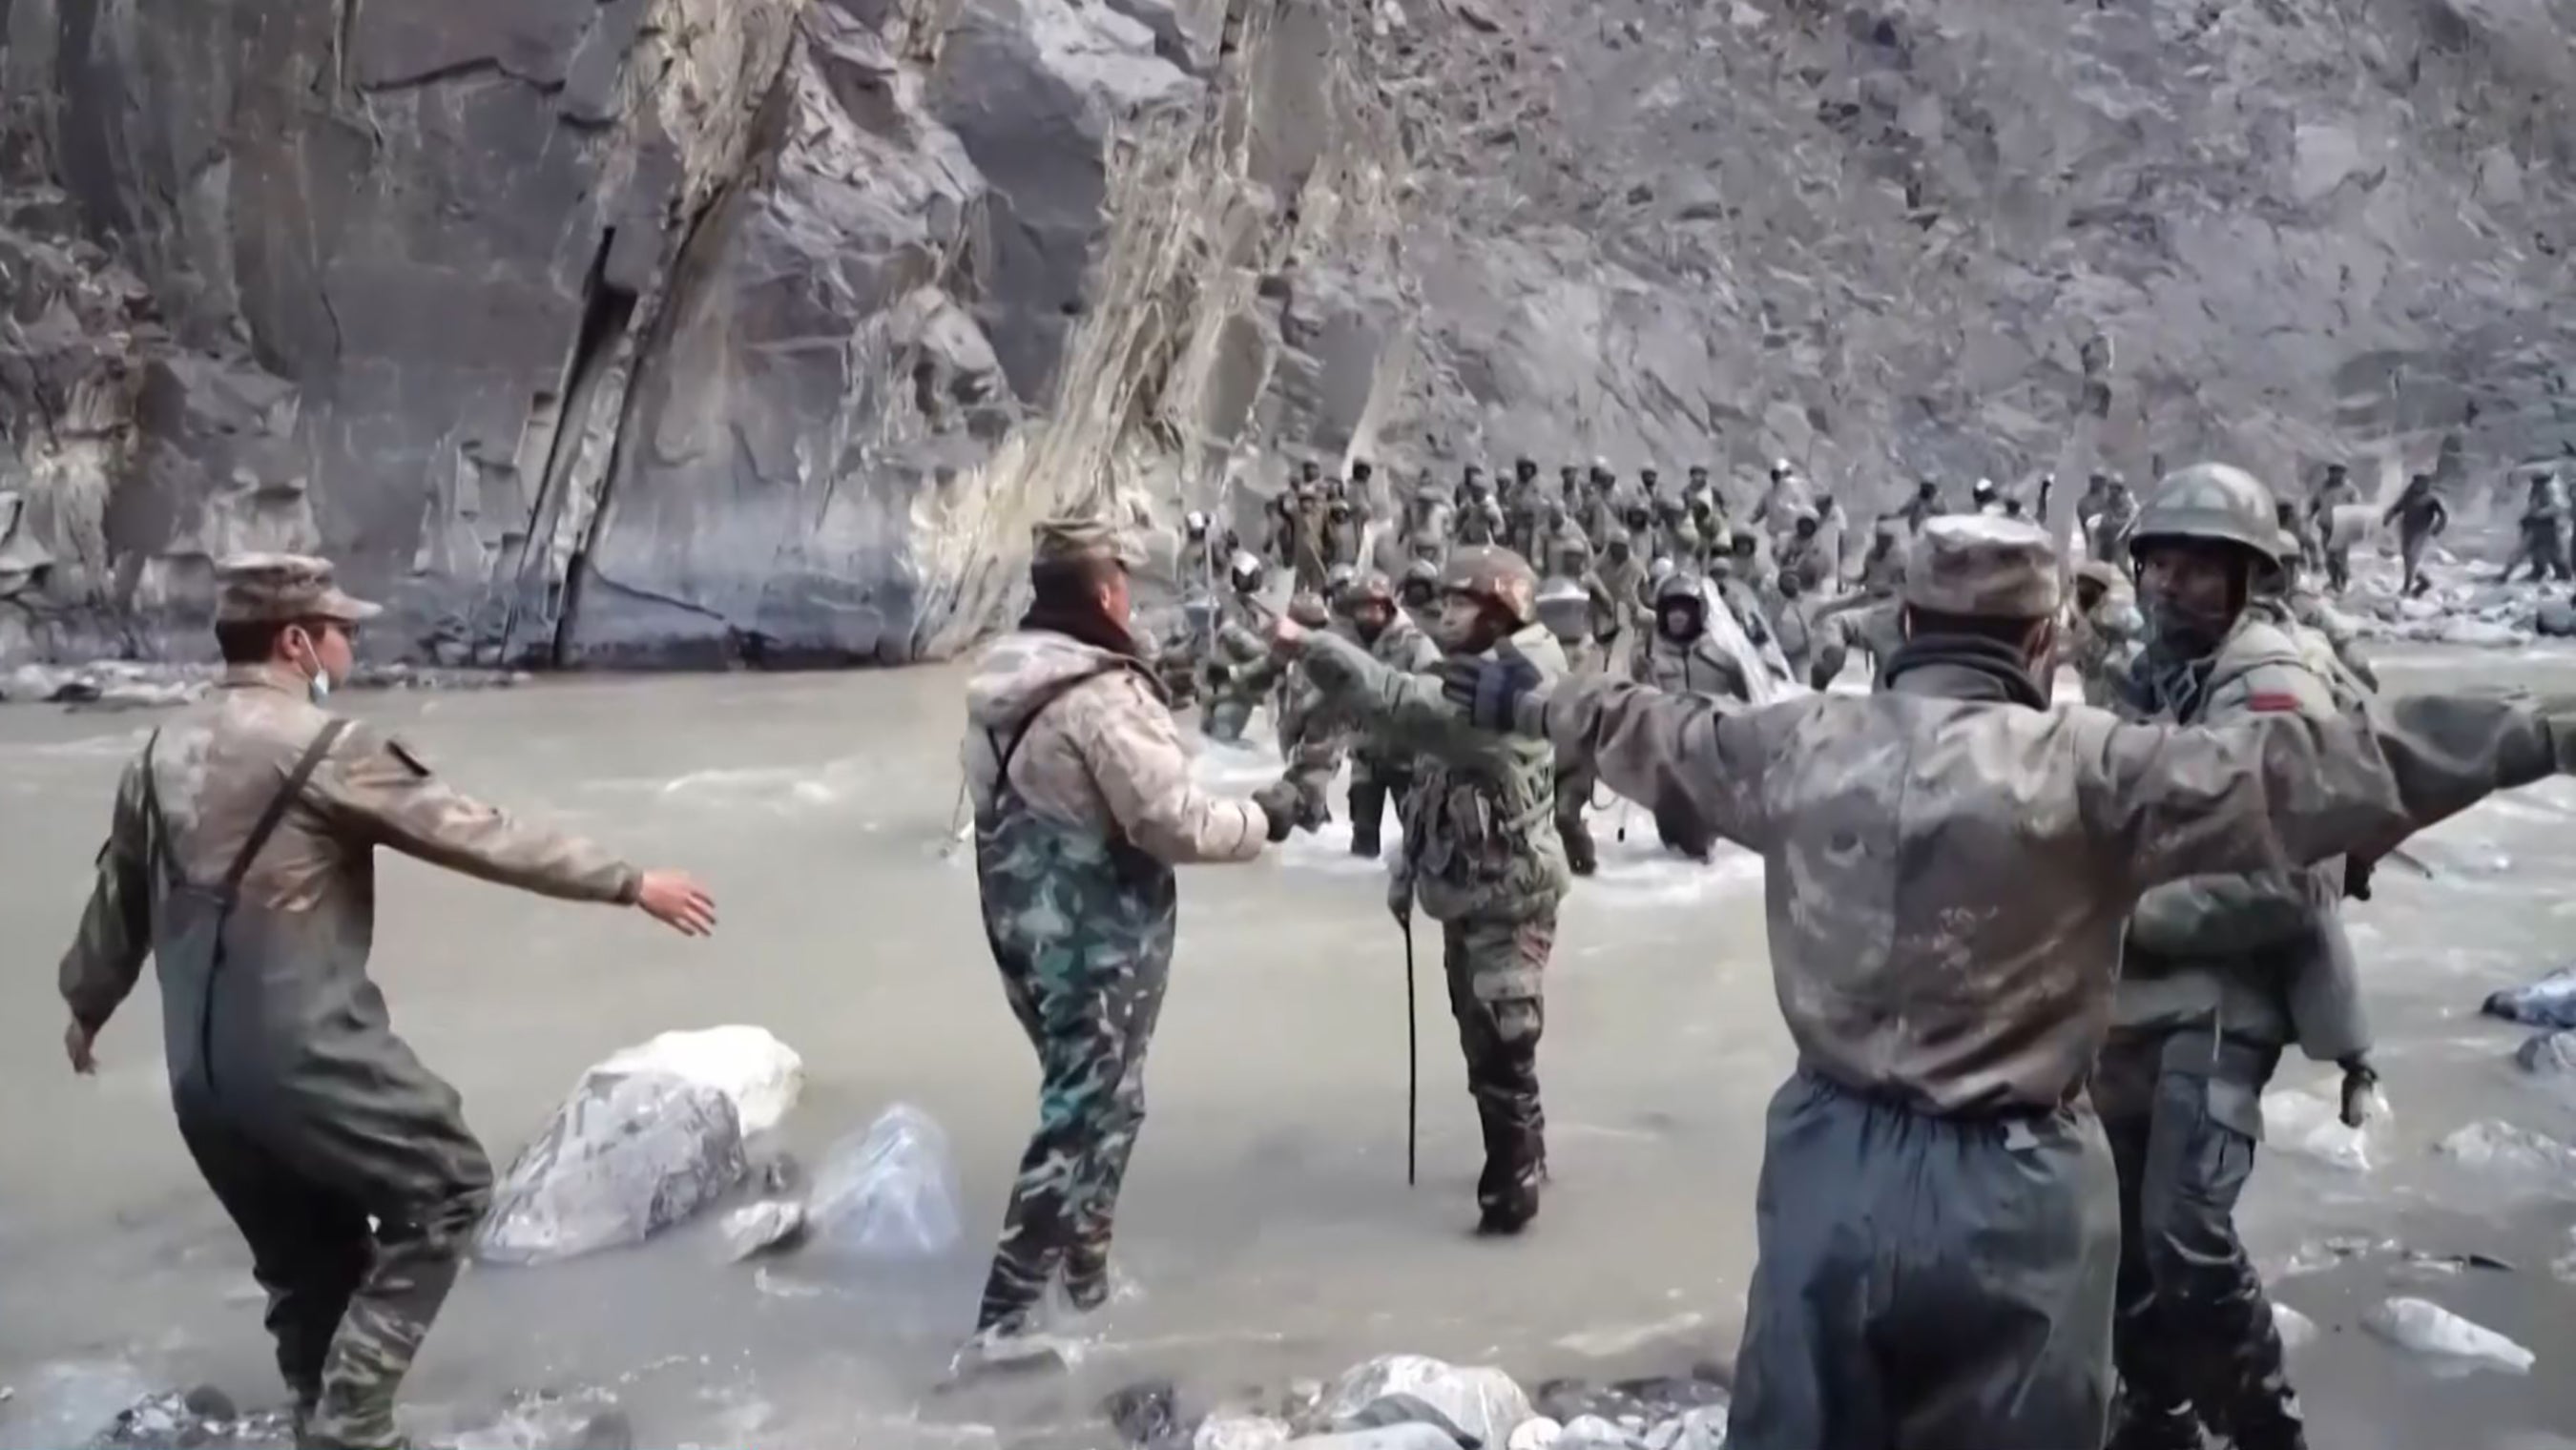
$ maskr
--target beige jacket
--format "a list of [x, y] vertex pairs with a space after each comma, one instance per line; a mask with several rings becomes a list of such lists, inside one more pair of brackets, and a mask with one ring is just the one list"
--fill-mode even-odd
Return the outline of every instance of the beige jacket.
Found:
[[1009, 782], [1029, 808], [1060, 823], [1117, 835], [1166, 865], [1240, 861], [1256, 857], [1267, 843], [1268, 820], [1259, 805], [1209, 795], [1192, 780], [1188, 752], [1158, 685], [1138, 662], [1049, 630], [1009, 633], [986, 649], [968, 683], [968, 723], [962, 756], [977, 813], [988, 810], [996, 795], [1001, 757], [1021, 735], [1009, 762]]

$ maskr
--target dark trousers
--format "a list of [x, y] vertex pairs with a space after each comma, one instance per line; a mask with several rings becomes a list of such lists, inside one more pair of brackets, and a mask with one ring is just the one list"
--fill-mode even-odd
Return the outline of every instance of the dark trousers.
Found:
[[1545, 1171], [1544, 1119], [1536, 1070], [1536, 1052], [1544, 1028], [1543, 971], [1552, 949], [1556, 918], [1553, 911], [1533, 920], [1506, 922], [1474, 918], [1444, 923], [1444, 973], [1482, 1131], [1486, 1160], [1478, 1185], [1478, 1201], [1485, 1209], [1524, 1213], [1533, 1206]]
[[2231, 1218], [2254, 1164], [2260, 1090], [2279, 1052], [2214, 1042], [2204, 1028], [2180, 1032], [2115, 1035], [2098, 1060], [2092, 1091], [2117, 1164], [2122, 1218], [2115, 1356], [2123, 1384], [2117, 1446], [2129, 1450], [2198, 1445], [2203, 1423], [2245, 1450], [2282, 1450], [2305, 1446], [2303, 1422], [2286, 1380], [2283, 1352], [2269, 1301]]
[[433, 1084], [443, 1098], [381, 1094], [352, 1103], [347, 1114], [244, 1113], [232, 1105], [176, 1096], [178, 1124], [191, 1157], [252, 1251], [254, 1277], [267, 1294], [267, 1319], [280, 1371], [318, 1443], [367, 1445], [391, 1442], [395, 1393], [449, 1292], [492, 1194], [491, 1166], [453, 1107], [453, 1092]]
[[1758, 1256], [1738, 1366], [1729, 1450], [2091, 1450], [2103, 1437], [2111, 1387], [2110, 1334], [2118, 1235], [2114, 1171], [2098, 1125], [2081, 1107], [2016, 1118], [1939, 1118], [1853, 1093], [1802, 1069], [1772, 1099], [1757, 1197]]

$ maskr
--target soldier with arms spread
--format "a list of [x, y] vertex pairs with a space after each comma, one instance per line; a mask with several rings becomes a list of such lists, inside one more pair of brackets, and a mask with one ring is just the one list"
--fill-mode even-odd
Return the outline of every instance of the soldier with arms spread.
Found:
[[1143, 1063], [1166, 987], [1177, 924], [1176, 864], [1248, 861], [1289, 833], [1301, 811], [1298, 786], [1284, 778], [1244, 801], [1208, 797], [1191, 781], [1188, 754], [1153, 675], [1138, 658], [1129, 628], [1128, 572], [1139, 556], [1105, 523], [1069, 519], [1039, 526], [1031, 571], [1033, 602], [1015, 630], [986, 648], [969, 683], [963, 754], [975, 813], [977, 873], [983, 920], [1009, 1005], [1040, 1058], [1039, 1122], [1020, 1163], [971, 1341], [959, 1360], [963, 1370], [1043, 1352], [1029, 1337], [1048, 1284], [1060, 1280], [1069, 1305], [1084, 1312], [1106, 1302], [1113, 1215], [1143, 1112]]
[[352, 669], [356, 628], [379, 610], [339, 591], [324, 560], [260, 554], [223, 565], [215, 633], [227, 668], [215, 695], [157, 732], [124, 774], [87, 909], [59, 977], [72, 1019], [64, 1041], [75, 1070], [93, 1072], [93, 1043], [152, 955], [157, 965], [172, 1102], [188, 1152], [250, 1246], [301, 1446], [401, 1445], [393, 1414], [397, 1390], [447, 1294], [491, 1193], [491, 1166], [461, 1118], [456, 1091], [422, 1065], [392, 1029], [382, 996], [367, 974], [378, 845], [480, 878], [563, 899], [633, 906], [691, 936], [712, 930], [713, 901], [683, 874], [639, 870], [585, 840], [516, 820], [447, 788], [403, 741], [325, 711], [324, 698]]
[[[1403, 854], [1390, 883], [1389, 908], [1408, 928], [1414, 900], [1443, 927], [1445, 972], [1483, 1132], [1487, 1160], [1478, 1184], [1482, 1233], [1516, 1234], [1536, 1215], [1545, 1167], [1544, 1128], [1535, 1064], [1543, 1023], [1542, 980], [1553, 945], [1557, 908], [1571, 881], [1554, 818], [1554, 751], [1544, 742], [1471, 730], [1443, 700], [1439, 679], [1393, 670], [1347, 641], [1280, 621], [1272, 639], [1283, 655], [1298, 659], [1319, 687], [1384, 740], [1418, 752], [1413, 788], [1403, 804]], [[1556, 679], [1565, 672], [1561, 650], [1536, 615], [1537, 580], [1527, 563], [1504, 549], [1473, 547], [1456, 551], [1445, 573], [1433, 640], [1451, 661], [1508, 655], [1539, 678]]]
[[2212, 729], [2126, 723], [2101, 710], [2045, 708], [2059, 572], [2047, 534], [2026, 522], [1965, 517], [1928, 520], [1905, 574], [1906, 644], [1868, 697], [1821, 694], [1734, 710], [1606, 678], [1549, 686], [1510, 658], [1443, 665], [1451, 705], [1476, 724], [1595, 753], [1612, 788], [1650, 802], [1678, 795], [1724, 835], [1764, 855], [1773, 974], [1800, 1065], [1773, 1101], [1757, 1197], [1758, 1250], [1728, 1443], [1732, 1450], [2072, 1450], [2100, 1444], [2106, 1425], [2118, 1215], [2112, 1155], [2081, 1094], [2111, 1011], [2125, 917], [2147, 889], [2195, 875], [2281, 870], [2346, 852], [2376, 852], [2500, 789], [2576, 768], [2576, 719], [2506, 700], [2414, 699], [2394, 703], [2385, 728], [2283, 713]]

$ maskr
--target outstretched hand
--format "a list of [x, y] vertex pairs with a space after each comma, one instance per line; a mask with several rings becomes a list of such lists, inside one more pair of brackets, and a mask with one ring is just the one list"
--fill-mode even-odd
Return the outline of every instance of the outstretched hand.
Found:
[[96, 1075], [96, 1063], [94, 1052], [95, 1032], [75, 1018], [67, 1025], [64, 1035], [64, 1044], [68, 1060], [75, 1074], [85, 1076]]
[[639, 885], [636, 906], [654, 919], [689, 937], [705, 937], [711, 935], [716, 923], [715, 905], [709, 892], [683, 871], [663, 869], [644, 872]]

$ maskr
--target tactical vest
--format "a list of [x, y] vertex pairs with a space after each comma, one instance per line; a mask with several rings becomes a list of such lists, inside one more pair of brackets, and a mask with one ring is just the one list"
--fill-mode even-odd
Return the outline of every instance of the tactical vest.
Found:
[[[1443, 922], [1470, 919], [1519, 921], [1552, 912], [1572, 880], [1554, 818], [1554, 750], [1545, 742], [1497, 735], [1470, 754], [1420, 756], [1413, 790], [1403, 803], [1404, 846], [1416, 894], [1426, 915]], [[1544, 674], [1562, 674], [1561, 655], [1544, 631], [1535, 627], [1514, 637], [1523, 654], [1540, 663]]]

